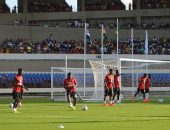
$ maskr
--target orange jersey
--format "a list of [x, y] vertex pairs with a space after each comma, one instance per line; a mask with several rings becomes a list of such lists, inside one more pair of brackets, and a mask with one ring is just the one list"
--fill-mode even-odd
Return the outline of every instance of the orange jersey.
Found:
[[72, 92], [76, 92], [76, 88], [75, 87], [77, 83], [76, 80], [77, 79], [71, 78], [70, 79], [68, 78], [64, 80], [64, 86], [65, 86], [67, 91]]
[[114, 78], [114, 88], [120, 88], [120, 79], [119, 75], [116, 75], [115, 73]]
[[149, 89], [151, 86], [151, 79], [150, 78], [146, 78], [145, 87], [145, 89]]
[[145, 89], [146, 78], [144, 77], [140, 77], [142, 78], [139, 78], [138, 88], [142, 90]]
[[13, 91], [17, 92], [21, 92], [23, 90], [22, 85], [23, 87], [23, 79], [22, 75], [18, 75], [15, 77], [15, 81], [13, 82], [15, 82], [13, 86]]
[[113, 87], [114, 76], [111, 74], [107, 74], [105, 77], [104, 81], [106, 86], [106, 87], [110, 88], [114, 88]]

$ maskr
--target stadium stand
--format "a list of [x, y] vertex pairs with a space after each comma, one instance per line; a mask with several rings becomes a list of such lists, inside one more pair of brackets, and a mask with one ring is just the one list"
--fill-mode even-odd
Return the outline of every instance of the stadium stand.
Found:
[[125, 10], [125, 5], [119, 0], [106, 0], [108, 1], [102, 0], [86, 0], [85, 3], [85, 7], [86, 9], [84, 10], [89, 11], [97, 11], [112, 10]]
[[[66, 0], [29, 0], [28, 3], [28, 12], [34, 13], [37, 12], [71, 12], [72, 10], [72, 6], [70, 6], [64, 1]], [[20, 1], [19, 6], [19, 12], [23, 12], [23, 1]]]
[[[4, 40], [0, 46], [0, 52], [3, 53], [50, 53], [55, 54], [53, 53], [62, 54], [80, 54], [85, 53], [83, 49], [84, 45], [83, 41], [78, 41], [74, 40], [59, 42], [55, 40], [51, 39], [51, 37], [49, 37], [49, 38], [41, 42], [39, 41], [37, 42], [33, 42], [29, 40], [21, 39], [14, 40], [10, 39]], [[153, 38], [149, 40], [149, 54], [168, 55], [170, 54], [170, 38], [162, 38], [158, 39], [154, 36]], [[131, 54], [131, 39], [121, 39], [119, 42], [119, 54]], [[88, 49], [87, 53], [90, 54], [100, 54], [101, 52], [101, 44], [99, 39], [92, 40], [92, 44], [88, 43], [87, 46]], [[139, 39], [134, 39], [134, 54], [144, 54], [145, 43], [144, 39], [138, 38]], [[111, 54], [116, 53], [116, 40], [111, 39], [106, 42], [104, 46], [104, 53], [107, 54]]]
[[[170, 8], [170, 1], [168, 0], [140, 0], [140, 9], [161, 9]], [[136, 3], [137, 5], [137, 0], [133, 0], [133, 9], [137, 9]]]
[[5, 0], [1, 0], [0, 3], [0, 13], [10, 13], [10, 8], [6, 5]]
[[170, 7], [170, 3], [169, 0], [141, 0], [141, 9], [152, 9], [165, 8], [169, 8]]
[[[132, 29], [130, 28], [139, 29], [149, 29], [147, 30], [154, 29], [170, 29], [170, 25], [168, 21], [163, 23], [157, 24], [153, 23], [155, 22], [149, 23], [151, 22], [145, 23], [145, 22], [140, 25], [139, 25], [136, 23], [132, 21], [133, 22], [123, 22], [121, 26], [120, 24], [120, 29]], [[116, 29], [117, 25], [115, 22], [110, 22], [100, 21], [96, 20], [95, 22], [90, 21], [86, 21], [88, 29], [89, 28], [101, 28], [101, 25], [103, 25], [108, 28], [112, 29]], [[58, 27], [65, 27], [80, 28], [84, 28], [85, 22], [81, 20], [77, 21], [77, 20], [73, 21], [69, 21], [67, 24], [67, 26], [65, 25], [59, 26], [58, 24]], [[36, 26], [40, 26], [41, 25], [35, 24]]]

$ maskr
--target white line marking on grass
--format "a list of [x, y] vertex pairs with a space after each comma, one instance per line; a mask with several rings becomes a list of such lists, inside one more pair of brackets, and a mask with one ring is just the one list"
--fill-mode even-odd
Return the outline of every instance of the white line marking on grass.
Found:
[[[64, 118], [67, 119], [74, 118], [76, 117], [70, 116], [23, 116], [17, 115], [17, 118]], [[15, 117], [13, 116], [6, 116], [8, 117], [4, 116], [5, 117], [0, 116], [3, 118], [6, 117], [6, 118]]]

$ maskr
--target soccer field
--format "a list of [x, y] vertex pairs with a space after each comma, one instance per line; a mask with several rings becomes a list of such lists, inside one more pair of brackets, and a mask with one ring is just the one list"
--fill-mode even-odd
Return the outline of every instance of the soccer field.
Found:
[[[170, 102], [162, 102], [164, 103], [153, 102], [145, 104], [139, 101], [134, 103], [123, 103], [112, 107], [108, 106], [104, 107], [103, 108], [102, 103], [78, 103], [77, 107], [75, 112], [69, 108], [67, 103], [50, 102], [48, 99], [24, 99], [23, 106], [19, 109], [20, 113], [18, 114], [13, 113], [9, 107], [10, 99], [0, 99], [0, 130], [53, 130], [62, 129], [57, 126], [63, 125], [65, 130], [166, 130], [170, 129]], [[88, 111], [82, 111], [81, 107], [85, 104], [88, 105]]]

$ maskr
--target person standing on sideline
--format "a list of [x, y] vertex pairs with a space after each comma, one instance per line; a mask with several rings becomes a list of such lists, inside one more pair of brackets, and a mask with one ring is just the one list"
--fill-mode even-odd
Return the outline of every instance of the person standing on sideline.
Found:
[[114, 78], [113, 73], [113, 69], [109, 69], [109, 73], [105, 76], [104, 83], [104, 93], [105, 91], [104, 98], [104, 102], [103, 106], [107, 106], [106, 100], [107, 96], [109, 96], [110, 104], [110, 106], [113, 106], [112, 100], [113, 92], [113, 84]]

